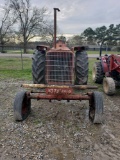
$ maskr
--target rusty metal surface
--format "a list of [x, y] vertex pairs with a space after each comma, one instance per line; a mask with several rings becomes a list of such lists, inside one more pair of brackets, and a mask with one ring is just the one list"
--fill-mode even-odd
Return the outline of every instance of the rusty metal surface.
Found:
[[48, 53], [51, 52], [57, 52], [55, 51], [60, 52], [67, 52], [75, 54], [73, 53], [75, 52], [73, 52], [67, 47], [65, 42], [61, 40], [58, 40], [56, 43], [56, 48], [54, 48], [54, 47], [50, 49]]
[[[51, 52], [68, 52], [74, 54], [74, 51], [72, 51], [67, 47], [65, 42], [61, 40], [59, 40], [56, 42], [56, 46], [51, 48], [48, 53]], [[55, 47], [56, 47], [56, 48], [55, 49]]]
[[98, 87], [96, 86], [84, 85], [74, 85], [73, 88], [82, 90], [89, 89], [98, 89]]
[[74, 84], [74, 55], [70, 52], [60, 52], [54, 51], [56, 52], [48, 52], [46, 56], [46, 76], [45, 74], [46, 83], [50, 85], [50, 84], [59, 85], [70, 85]]
[[59, 53], [64, 52], [68, 52], [74, 54], [68, 47], [63, 46], [59, 46], [56, 48], [52, 48], [49, 50], [49, 54], [51, 52], [58, 52]]
[[70, 86], [61, 85], [61, 86], [56, 85], [52, 85], [38, 84], [22, 84], [22, 87], [27, 88], [70, 88]]
[[78, 94], [74, 95], [73, 93], [73, 95], [69, 95], [61, 94], [60, 95], [54, 94], [49, 94], [51, 95], [47, 94], [49, 95], [38, 93], [30, 93], [29, 95], [28, 93], [28, 98], [33, 99], [37, 99], [38, 100], [42, 99], [55, 100], [90, 100], [91, 98], [91, 96], [89, 95], [84, 95]]
[[95, 89], [99, 88], [96, 86], [82, 85], [73, 85], [71, 86], [67, 85], [69, 86], [65, 85], [52, 85], [38, 84], [22, 84], [21, 86], [25, 88], [62, 88], [60, 89], [65, 88], [67, 88], [65, 89], [69, 88], [82, 89], [80, 90], [91, 89]]
[[57, 11], [61, 12], [60, 11], [59, 8], [54, 8], [54, 48], [56, 48], [56, 38], [57, 26], [57, 20], [56, 22], [57, 16]]

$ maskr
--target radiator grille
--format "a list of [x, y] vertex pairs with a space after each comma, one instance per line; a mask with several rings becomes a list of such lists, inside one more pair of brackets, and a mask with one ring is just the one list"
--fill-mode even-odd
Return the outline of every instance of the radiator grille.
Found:
[[74, 66], [73, 53], [69, 52], [48, 52], [46, 58], [46, 80], [47, 84], [73, 84], [73, 70]]

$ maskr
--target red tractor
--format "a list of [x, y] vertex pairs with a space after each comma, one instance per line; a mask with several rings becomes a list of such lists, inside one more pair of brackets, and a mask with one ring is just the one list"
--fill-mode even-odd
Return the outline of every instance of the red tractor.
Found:
[[[113, 54], [109, 55], [105, 54], [106, 55], [102, 56], [102, 46], [105, 41], [109, 40], [108, 38], [107, 38], [103, 40], [101, 44], [100, 51], [100, 57], [96, 59], [100, 60], [94, 64], [92, 74], [93, 80], [95, 83], [99, 83], [99, 84], [103, 83], [103, 87], [104, 91], [107, 95], [114, 95], [115, 93], [116, 87], [119, 86], [120, 86], [120, 57], [119, 53], [118, 55]], [[120, 40], [120, 38], [112, 38], [111, 40]]]
[[95, 89], [98, 87], [94, 86], [89, 86], [87, 85], [88, 77], [88, 57], [84, 46], [81, 46], [75, 47], [71, 50], [66, 46], [65, 42], [64, 42], [60, 40], [56, 42], [56, 11], [60, 11], [59, 10], [58, 8], [54, 8], [54, 47], [50, 49], [49, 47], [45, 46], [37, 46], [36, 50], [33, 56], [32, 71], [33, 79], [33, 83], [35, 84], [22, 84], [22, 87], [29, 88], [31, 88], [31, 91], [26, 91], [18, 92], [15, 98], [14, 105], [14, 114], [15, 120], [20, 121], [26, 119], [29, 114], [31, 110], [31, 99], [35, 99], [39, 100], [43, 99], [48, 100], [51, 102], [53, 100], [65, 100], [69, 102], [71, 100], [88, 100], [89, 102], [89, 117], [93, 122], [94, 123], [101, 123], [103, 120], [103, 100], [102, 95], [101, 93], [96, 91], [94, 92], [89, 92], [85, 93], [79, 92], [75, 92], [76, 89], [80, 91], [82, 90], [89, 89]]

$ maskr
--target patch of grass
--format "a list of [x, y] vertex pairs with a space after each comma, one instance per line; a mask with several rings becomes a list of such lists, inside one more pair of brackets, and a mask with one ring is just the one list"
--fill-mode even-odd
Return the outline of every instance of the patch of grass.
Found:
[[31, 70], [31, 66], [32, 60], [29, 58], [24, 58], [23, 61], [23, 70], [22, 67], [22, 62], [20, 58], [1, 58], [0, 61], [0, 78], [3, 79], [15, 78], [16, 80], [16, 78], [26, 80], [32, 80]]
[[[114, 51], [109, 51], [105, 52], [107, 51], [102, 51], [103, 56], [105, 54], [120, 54], [120, 52]], [[98, 56], [100, 51], [89, 51], [88, 49], [87, 54], [98, 54]]]
[[[7, 78], [17, 78], [28, 79], [28, 80], [32, 79], [31, 73], [32, 71], [31, 67], [32, 65], [32, 60], [29, 58], [23, 58], [23, 71], [22, 68], [22, 63], [21, 58], [1, 58], [0, 61], [0, 74], [2, 79], [2, 77]], [[96, 60], [97, 62], [96, 58], [89, 58], [89, 83], [93, 83], [92, 80], [92, 69], [93, 65], [95, 62]]]
[[[23, 58], [23, 71], [22, 68], [22, 63], [20, 58], [1, 58], [0, 61], [0, 79], [9, 79], [11, 78], [23, 80], [32, 80], [32, 60], [29, 58]], [[88, 84], [92, 85], [96, 85], [98, 86], [101, 91], [102, 89], [102, 85], [96, 84], [92, 81], [92, 69], [95, 62], [97, 61], [96, 58], [89, 58], [89, 75]]]
[[87, 50], [87, 54], [99, 54], [99, 51], [91, 51]]
[[97, 61], [96, 58], [89, 58], [89, 83], [93, 83], [92, 80], [92, 69], [95, 62]]
[[[20, 49], [16, 49], [12, 50], [5, 50], [5, 53], [11, 54], [9, 53], [14, 54], [21, 54], [21, 51], [23, 54], [23, 48], [22, 50]], [[114, 51], [109, 51], [105, 52], [107, 51], [102, 51], [103, 56], [105, 54], [120, 54], [120, 52]], [[98, 54], [98, 56], [100, 51], [99, 50], [97, 51], [89, 51], [88, 49], [87, 53], [90, 54]], [[33, 53], [35, 49], [28, 49], [27, 52], [27, 54], [33, 54]]]
[[[23, 54], [23, 49], [21, 50], [22, 49], [15, 50], [17, 49], [13, 50], [5, 50], [5, 53], [12, 54], [21, 54], [21, 51]], [[27, 52], [27, 54], [33, 54], [34, 50], [30, 49], [28, 49]]]

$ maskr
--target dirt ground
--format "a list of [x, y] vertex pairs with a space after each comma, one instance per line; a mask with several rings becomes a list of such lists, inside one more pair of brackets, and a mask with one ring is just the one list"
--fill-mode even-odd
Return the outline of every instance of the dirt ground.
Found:
[[72, 101], [68, 103], [65, 101], [60, 102], [56, 101], [49, 102], [44, 100], [37, 101], [32, 99], [32, 111], [29, 117], [25, 121], [21, 122], [15, 122], [13, 115], [13, 104], [14, 98], [16, 93], [21, 90], [20, 85], [25, 82], [12, 79], [7, 81], [0, 81], [0, 160], [58, 160], [120, 160], [120, 94], [118, 93], [114, 96], [110, 97], [103, 94], [104, 98], [104, 123], [100, 125], [95, 125], [89, 120], [88, 115], [88, 102], [86, 101], [78, 102], [80, 101]]

